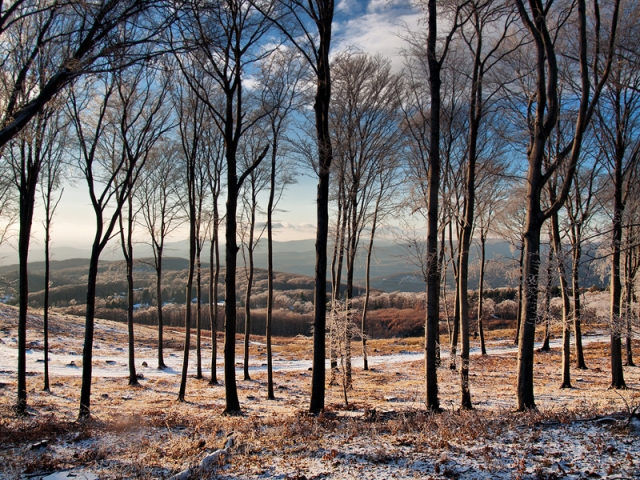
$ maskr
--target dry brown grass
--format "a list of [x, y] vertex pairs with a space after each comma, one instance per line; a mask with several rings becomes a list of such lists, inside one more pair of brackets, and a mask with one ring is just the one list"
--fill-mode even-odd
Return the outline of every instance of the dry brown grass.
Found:
[[[624, 369], [630, 390], [618, 393], [609, 389], [608, 343], [588, 343], [585, 353], [589, 370], [572, 370], [574, 389], [559, 389], [561, 352], [536, 353], [535, 390], [539, 411], [514, 414], [516, 354], [490, 350], [490, 355], [471, 357], [471, 389], [475, 410], [459, 412], [459, 373], [444, 366], [439, 369], [439, 393], [444, 413], [438, 416], [424, 411], [423, 360], [375, 366], [369, 371], [355, 370], [353, 389], [348, 392], [350, 406], [344, 406], [342, 388], [327, 386], [325, 412], [317, 417], [307, 415], [312, 372], [301, 370], [275, 373], [276, 401], [266, 400], [266, 375], [262, 372], [253, 373], [251, 382], [238, 380], [238, 391], [243, 412], [240, 416], [224, 416], [224, 387], [208, 385], [208, 379], [188, 378], [186, 403], [177, 402], [179, 375], [147, 376], [138, 387], [128, 387], [126, 377], [93, 378], [91, 420], [77, 421], [80, 381], [78, 376], [52, 376], [52, 393], [41, 392], [42, 375], [28, 376], [29, 417], [16, 417], [12, 411], [16, 387], [15, 374], [2, 373], [0, 393], [0, 469], [7, 478], [80, 466], [100, 473], [100, 478], [162, 478], [195, 464], [207, 453], [222, 447], [230, 434], [238, 440], [231, 456], [221, 461], [225, 475], [267, 475], [286, 459], [288, 472], [304, 472], [304, 459], [311, 451], [328, 472], [345, 464], [348, 446], [377, 441], [360, 456], [371, 464], [387, 465], [397, 461], [407, 448], [415, 455], [439, 453], [434, 468], [445, 477], [452, 464], [446, 459], [471, 445], [524, 428], [534, 431], [545, 424], [568, 424], [575, 419], [628, 411], [628, 405], [639, 404], [640, 367]], [[422, 338], [370, 340], [370, 356], [422, 351]], [[292, 339], [274, 338], [274, 350], [282, 359], [311, 359], [311, 339], [300, 337]], [[111, 345], [127, 346], [123, 325], [109, 323], [95, 336], [105, 351]], [[154, 329], [143, 327], [136, 330], [136, 343], [154, 345]], [[252, 364], [262, 363], [265, 353], [262, 345], [252, 345]], [[474, 453], [489, 462], [496, 454], [494, 445]], [[57, 348], [78, 348], [76, 337], [57, 341]], [[12, 334], [15, 325], [4, 316], [0, 321], [0, 330]], [[79, 321], [72, 318], [56, 318], [60, 336], [64, 334], [64, 324]], [[32, 449], [32, 445], [45, 439], [50, 445], [44, 449]], [[181, 333], [173, 328], [167, 335], [179, 339]], [[353, 344], [354, 353], [361, 350], [357, 341]], [[503, 331], [502, 336], [509, 339], [512, 332]], [[236, 357], [241, 361], [239, 344]], [[261, 344], [264, 338], [254, 337]]]

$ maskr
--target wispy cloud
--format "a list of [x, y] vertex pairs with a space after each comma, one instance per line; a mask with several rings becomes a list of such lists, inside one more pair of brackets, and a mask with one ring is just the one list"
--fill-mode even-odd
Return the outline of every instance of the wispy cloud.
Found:
[[417, 29], [419, 20], [424, 16], [417, 8], [405, 1], [372, 0], [365, 5], [349, 0], [344, 0], [339, 4], [344, 9], [334, 27], [335, 36], [334, 51], [338, 51], [351, 47], [355, 47], [363, 52], [383, 55], [391, 60], [394, 69], [399, 70], [402, 65], [401, 49], [405, 46], [401, 36], [408, 29]]

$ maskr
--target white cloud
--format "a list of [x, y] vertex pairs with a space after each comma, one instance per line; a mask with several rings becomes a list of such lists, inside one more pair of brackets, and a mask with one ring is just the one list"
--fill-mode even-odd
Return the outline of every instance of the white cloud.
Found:
[[334, 52], [340, 51], [346, 48], [355, 47], [366, 53], [379, 54], [390, 59], [395, 70], [399, 70], [402, 65], [401, 49], [406, 45], [400, 36], [408, 29], [416, 29], [423, 14], [416, 10], [390, 8], [387, 0], [372, 0], [367, 10], [369, 13], [353, 17], [336, 25], [336, 39]]

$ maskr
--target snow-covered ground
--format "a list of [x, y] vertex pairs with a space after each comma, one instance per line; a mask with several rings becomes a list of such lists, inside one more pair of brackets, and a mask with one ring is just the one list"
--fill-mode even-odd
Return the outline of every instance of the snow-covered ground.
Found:
[[[449, 369], [447, 360], [438, 371], [439, 393], [443, 414], [425, 413], [422, 342], [399, 339], [370, 344], [386, 354], [369, 355], [370, 372], [361, 371], [362, 358], [354, 357], [354, 383], [346, 407], [341, 386], [327, 386], [325, 413], [317, 417], [307, 416], [310, 387], [310, 339], [277, 339], [274, 367], [277, 400], [266, 400], [266, 371], [263, 338], [252, 342], [251, 380], [242, 380], [241, 364], [237, 363], [237, 385], [243, 416], [224, 416], [225, 388], [209, 385], [210, 339], [203, 340], [203, 381], [195, 379], [195, 353], [191, 353], [186, 402], [176, 402], [183, 351], [175, 348], [165, 349], [166, 370], [156, 370], [155, 330], [145, 327], [136, 328], [136, 368], [142, 376], [140, 387], [128, 387], [126, 331], [122, 324], [98, 320], [93, 354], [92, 421], [77, 422], [83, 339], [82, 319], [56, 316], [52, 319], [50, 366], [52, 393], [41, 392], [43, 359], [40, 316], [29, 316], [27, 367], [30, 417], [15, 417], [11, 409], [15, 401], [17, 352], [16, 310], [0, 305], [0, 479], [63, 479], [168, 478], [191, 467], [191, 478], [252, 479], [316, 479], [459, 478], [463, 479], [520, 478], [640, 478], [640, 422], [629, 413], [640, 404], [640, 368], [625, 367], [626, 391], [608, 390], [608, 335], [590, 328], [584, 342], [589, 371], [572, 370], [573, 389], [560, 389], [559, 338], [552, 341], [552, 353], [536, 354], [535, 390], [539, 411], [513, 413], [516, 352], [511, 339], [491, 339], [486, 358], [473, 351], [470, 368], [473, 411], [459, 411], [459, 372]], [[235, 443], [203, 471], [196, 468], [201, 460], [219, 451], [231, 437]], [[177, 346], [181, 334], [168, 330], [167, 335]], [[221, 358], [218, 364], [218, 379], [223, 377]]]

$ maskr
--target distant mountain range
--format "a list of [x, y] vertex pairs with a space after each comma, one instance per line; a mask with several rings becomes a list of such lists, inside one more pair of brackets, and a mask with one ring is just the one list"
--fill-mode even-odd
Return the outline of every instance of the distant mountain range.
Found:
[[[393, 241], [381, 239], [374, 247], [371, 269], [371, 284], [373, 288], [388, 291], [422, 291], [425, 287], [419, 268], [412, 264], [404, 247]], [[315, 267], [315, 239], [274, 242], [274, 267], [276, 271], [313, 276]], [[501, 240], [489, 240], [487, 243], [486, 288], [492, 288], [517, 285], [516, 267], [517, 251], [513, 251], [509, 243]], [[52, 257], [56, 262], [57, 268], [62, 268], [86, 264], [90, 255], [90, 249], [61, 246], [52, 248]], [[17, 252], [3, 245], [0, 249], [0, 274], [5, 274], [17, 270]], [[188, 257], [188, 241], [180, 241], [167, 244], [165, 252], [166, 257]], [[267, 269], [267, 250], [266, 241], [261, 241], [256, 250], [255, 257], [255, 267]], [[477, 288], [477, 250], [473, 248], [471, 254], [471, 272], [469, 288], [473, 289]], [[365, 255], [363, 250], [358, 259], [355, 277], [357, 284], [364, 285], [365, 271]], [[101, 257], [101, 262], [122, 261], [121, 249], [117, 248], [108, 248]], [[43, 248], [34, 248], [30, 253], [31, 264], [38, 269], [42, 268], [44, 253]], [[149, 245], [140, 244], [135, 246], [134, 254], [136, 258], [152, 258], [152, 251]], [[600, 279], [588, 274], [583, 280], [583, 285], [588, 286], [601, 283]], [[208, 246], [204, 247], [202, 260], [204, 265], [208, 265]], [[238, 267], [243, 264], [242, 251], [238, 255]], [[448, 282], [453, 287], [452, 273], [449, 267]]]

